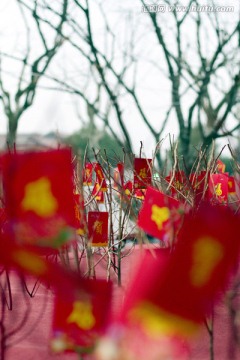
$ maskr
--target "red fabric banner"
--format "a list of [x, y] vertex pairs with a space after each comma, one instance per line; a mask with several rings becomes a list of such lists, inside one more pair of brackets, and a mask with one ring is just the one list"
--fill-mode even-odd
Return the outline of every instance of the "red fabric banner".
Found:
[[124, 195], [126, 195], [129, 199], [132, 195], [133, 191], [133, 183], [131, 181], [127, 181], [124, 185]]
[[86, 232], [86, 219], [84, 209], [84, 203], [82, 198], [81, 200], [80, 194], [74, 194], [74, 198], [75, 220], [75, 228], [78, 235], [84, 235]]
[[65, 298], [57, 296], [55, 298], [55, 302], [52, 329], [51, 344], [52, 352], [59, 353], [65, 351], [77, 351], [81, 353], [92, 351], [97, 341], [103, 333], [107, 325], [109, 318], [111, 295], [111, 283], [101, 280], [97, 280], [81, 279], [80, 288], [78, 293], [76, 293], [74, 298]]
[[190, 337], [199, 329], [205, 318], [211, 313], [213, 304], [223, 292], [228, 283], [233, 271], [237, 266], [239, 260], [240, 244], [238, 237], [239, 231], [239, 218], [232, 213], [227, 207], [212, 206], [208, 204], [203, 204], [197, 214], [190, 213], [186, 215], [174, 250], [168, 253], [166, 249], [149, 252], [141, 263], [126, 293], [126, 299], [120, 319], [125, 325], [142, 329], [151, 339], [161, 335]]
[[234, 176], [229, 176], [228, 179], [228, 194], [231, 195], [235, 195], [236, 193], [236, 187], [235, 180]]
[[205, 201], [207, 199], [208, 193], [209, 175], [206, 171], [202, 171], [198, 174], [194, 173], [190, 175], [190, 182], [192, 186], [194, 194], [194, 205], [197, 206], [199, 205], [201, 201]]
[[224, 173], [225, 171], [226, 166], [219, 158], [217, 161], [217, 171], [220, 173]]
[[171, 188], [170, 186], [172, 196], [174, 196], [178, 194], [180, 192], [186, 192], [187, 188], [187, 178], [184, 172], [185, 171], [176, 171], [172, 180], [173, 173], [169, 173], [171, 174], [164, 179], [169, 183], [171, 182]]
[[227, 205], [228, 197], [228, 176], [224, 174], [212, 174], [210, 175], [209, 184], [209, 191], [208, 195], [211, 202], [211, 203], [216, 204], [223, 204]]
[[101, 189], [100, 184], [97, 182], [96, 182], [93, 189], [92, 193], [92, 197], [94, 197], [97, 202], [100, 203], [104, 203], [104, 193]]
[[86, 186], [91, 186], [92, 184], [93, 167], [93, 164], [91, 163], [86, 163], [84, 168], [83, 171], [83, 185]]
[[16, 238], [19, 242], [38, 243], [57, 246], [58, 240], [61, 242], [66, 241], [71, 235], [70, 227], [74, 228], [75, 224], [74, 202], [73, 191], [73, 168], [71, 160], [71, 152], [69, 148], [64, 149], [35, 152], [28, 152], [11, 154], [7, 153], [1, 157], [3, 173], [3, 183], [5, 195], [6, 210], [9, 220], [13, 226], [14, 231]]
[[107, 185], [104, 174], [102, 167], [99, 163], [94, 163], [94, 170], [96, 174], [96, 182], [100, 184], [98, 185], [101, 185], [101, 191], [106, 192], [107, 190]]
[[145, 198], [143, 205], [139, 213], [138, 222], [138, 226], [144, 230], [148, 234], [162, 240], [167, 240], [172, 239], [176, 231], [181, 220], [182, 209], [181, 208], [181, 203], [177, 200], [170, 197], [151, 187], [148, 187], [146, 191]]
[[92, 211], [91, 210], [88, 214], [88, 229], [89, 237], [92, 246], [98, 246], [100, 247], [109, 245], [108, 244], [108, 212]]
[[113, 185], [115, 189], [119, 189], [120, 190], [124, 185], [124, 164], [122, 163], [118, 163], [116, 168], [114, 169], [113, 178]]
[[64, 268], [55, 261], [53, 261], [49, 256], [47, 259], [46, 255], [56, 255], [58, 254], [57, 250], [43, 248], [38, 246], [28, 245], [19, 245], [11, 238], [9, 234], [0, 234], [0, 264], [4, 266], [8, 269], [13, 269], [20, 274], [25, 274], [37, 277], [41, 281], [48, 286], [50, 285], [59, 296], [66, 297], [73, 297], [79, 287], [79, 283], [81, 278], [79, 274], [76, 274], [64, 267]]
[[151, 185], [151, 173], [152, 163], [152, 159], [136, 158], [134, 160], [134, 188], [137, 189], [143, 189], [147, 188], [147, 186]]

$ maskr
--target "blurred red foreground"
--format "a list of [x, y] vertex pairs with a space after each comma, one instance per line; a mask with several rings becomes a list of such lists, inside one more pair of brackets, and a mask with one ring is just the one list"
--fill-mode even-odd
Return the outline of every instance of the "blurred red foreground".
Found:
[[[13, 299], [13, 306], [12, 310], [5, 310], [3, 316], [6, 333], [8, 346], [5, 352], [5, 356], [4, 360], [20, 360], [18, 359], [30, 360], [67, 359], [71, 360], [79, 359], [78, 355], [69, 353], [60, 355], [50, 354], [48, 341], [50, 337], [53, 301], [53, 295], [51, 291], [41, 284], [37, 284], [33, 298], [29, 296], [26, 290], [23, 292], [22, 283], [16, 275], [12, 272], [10, 278]], [[231, 317], [225, 300], [224, 299], [215, 307], [214, 314], [214, 339], [213, 348], [215, 360], [234, 360], [240, 359], [240, 350], [236, 345], [233, 340], [236, 333], [231, 323]], [[140, 250], [138, 246], [136, 246], [127, 256], [122, 259], [122, 279], [123, 287], [117, 288], [117, 279], [115, 275], [110, 276], [114, 283], [114, 289], [113, 308], [116, 312], [120, 307], [124, 298], [124, 290], [128, 282], [134, 271]], [[210, 359], [210, 337], [208, 333], [207, 328], [203, 326], [202, 331], [198, 338], [191, 343], [191, 352], [189, 360], [204, 360]], [[96, 252], [94, 259], [96, 266], [96, 274], [97, 278], [106, 278], [107, 272], [107, 258], [102, 256], [100, 252]], [[25, 284], [30, 294], [36, 281], [32, 278], [25, 278]], [[2, 287], [6, 284], [6, 274], [2, 273], [0, 278]], [[238, 295], [234, 300], [234, 307], [239, 309], [240, 296]], [[129, 253], [126, 248], [125, 253]], [[181, 294], [176, 294], [176, 296], [181, 296]], [[239, 324], [235, 324], [236, 328]]]

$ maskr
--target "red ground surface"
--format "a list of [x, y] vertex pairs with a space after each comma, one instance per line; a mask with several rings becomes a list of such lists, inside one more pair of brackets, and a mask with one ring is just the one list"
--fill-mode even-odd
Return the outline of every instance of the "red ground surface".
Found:
[[[5, 309], [2, 313], [3, 323], [6, 329], [7, 345], [4, 360], [48, 360], [52, 359], [61, 360], [67, 359], [72, 360], [78, 359], [77, 355], [73, 354], [55, 355], [50, 354], [48, 342], [50, 336], [53, 300], [53, 293], [40, 283], [33, 298], [28, 295], [26, 290], [23, 291], [22, 283], [14, 273], [10, 273], [10, 280], [13, 297], [13, 306], [12, 310]], [[229, 312], [228, 308], [223, 300], [214, 308], [214, 360], [235, 360], [240, 359], [240, 352], [233, 338], [233, 332], [236, 336], [236, 330], [232, 330]], [[116, 311], [120, 307], [124, 297], [124, 289], [135, 268], [137, 257], [139, 250], [135, 249], [130, 255], [122, 260], [123, 278], [123, 286], [119, 289], [116, 284], [116, 277], [112, 278], [115, 284], [114, 289], [114, 302], [113, 306]], [[210, 343], [210, 338], [206, 328], [203, 326], [201, 334], [191, 343], [191, 352], [189, 360], [205, 360], [210, 359], [209, 349]], [[106, 258], [98, 263], [96, 270], [97, 277], [106, 277]], [[34, 280], [26, 277], [25, 282], [30, 293], [34, 285]], [[6, 283], [6, 276], [3, 272], [0, 279], [3, 287]], [[240, 308], [239, 297], [237, 297], [234, 304], [236, 308]], [[95, 263], [100, 259], [100, 255], [95, 255]]]

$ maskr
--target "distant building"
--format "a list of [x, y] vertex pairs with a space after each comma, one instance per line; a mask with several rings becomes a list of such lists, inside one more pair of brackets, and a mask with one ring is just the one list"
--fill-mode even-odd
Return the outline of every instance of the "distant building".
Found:
[[[61, 144], [62, 144], [62, 137], [58, 134], [54, 133], [44, 134], [46, 135], [35, 133], [32, 133], [28, 134], [18, 134], [17, 137], [16, 145], [16, 149], [21, 150], [39, 149], [56, 148]], [[6, 145], [6, 134], [0, 134], [0, 150], [4, 150]]]

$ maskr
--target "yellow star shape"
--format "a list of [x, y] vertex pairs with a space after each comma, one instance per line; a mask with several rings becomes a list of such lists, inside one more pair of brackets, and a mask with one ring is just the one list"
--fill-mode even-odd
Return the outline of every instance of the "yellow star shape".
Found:
[[214, 270], [224, 256], [224, 249], [222, 244], [216, 239], [209, 236], [205, 236], [207, 237], [202, 237], [196, 241], [193, 247], [193, 251], [192, 258], [193, 262], [192, 267], [190, 270], [190, 277], [191, 281], [194, 286], [199, 287], [204, 286], [209, 280]]
[[42, 177], [37, 180], [29, 183], [25, 186], [25, 192], [24, 197], [21, 203], [23, 210], [28, 211], [33, 211], [41, 217], [49, 217], [55, 214], [58, 207], [58, 203], [56, 199], [53, 195], [51, 189], [51, 185], [50, 180], [46, 177]]
[[89, 330], [93, 328], [96, 322], [92, 312], [92, 307], [91, 303], [87, 302], [75, 301], [73, 304], [73, 309], [67, 320], [68, 323], [74, 323], [80, 328], [84, 330]]
[[152, 208], [151, 220], [155, 222], [159, 230], [161, 230], [163, 226], [163, 223], [169, 219], [170, 217], [170, 211], [168, 207], [158, 207], [157, 205], [153, 205]]

